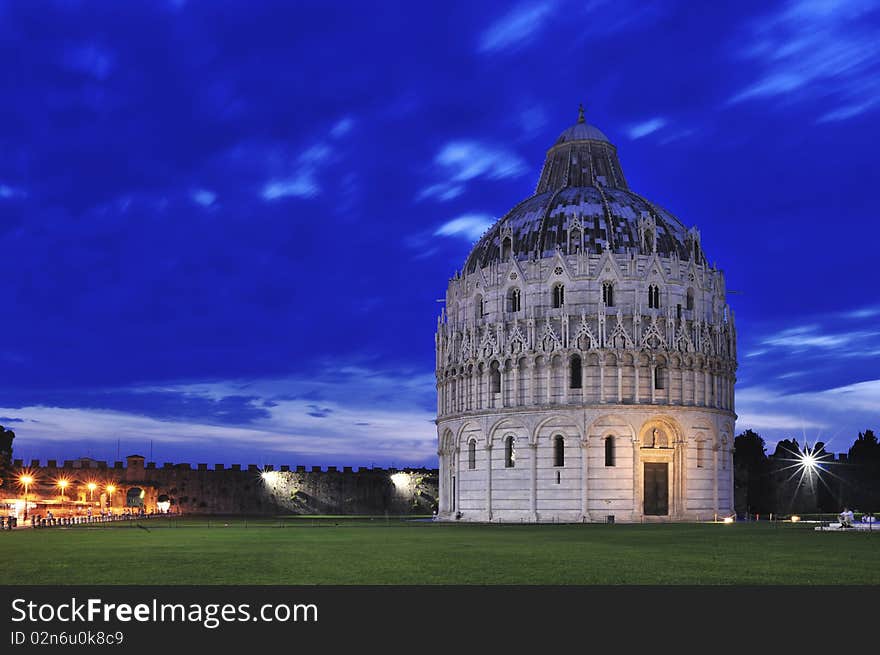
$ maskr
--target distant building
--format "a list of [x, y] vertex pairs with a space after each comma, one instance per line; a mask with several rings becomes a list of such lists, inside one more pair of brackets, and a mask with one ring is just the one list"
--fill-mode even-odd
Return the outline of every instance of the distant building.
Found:
[[686, 228], [675, 216], [629, 189], [615, 147], [599, 129], [585, 122], [582, 109], [576, 124], [565, 130], [547, 154], [534, 195], [517, 204], [482, 236], [449, 284], [436, 335], [437, 418], [440, 462], [439, 518], [479, 521], [593, 521], [704, 520], [733, 513], [733, 446], [736, 333], [721, 271], [708, 262], [697, 228]]

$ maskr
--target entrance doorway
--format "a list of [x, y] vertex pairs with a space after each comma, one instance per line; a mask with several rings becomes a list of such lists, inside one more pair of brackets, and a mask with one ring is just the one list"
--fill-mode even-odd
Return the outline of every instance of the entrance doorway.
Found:
[[644, 514], [657, 516], [668, 515], [668, 463], [646, 462], [644, 466]]

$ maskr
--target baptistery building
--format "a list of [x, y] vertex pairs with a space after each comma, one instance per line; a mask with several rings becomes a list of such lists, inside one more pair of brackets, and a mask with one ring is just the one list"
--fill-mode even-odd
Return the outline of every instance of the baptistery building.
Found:
[[736, 332], [726, 297], [724, 276], [704, 251], [699, 232], [629, 187], [615, 147], [602, 131], [585, 121], [582, 109], [576, 124], [565, 130], [547, 153], [534, 194], [513, 207], [482, 236], [449, 284], [436, 335], [436, 369], [440, 482], [439, 519], [514, 522], [714, 520], [733, 514], [733, 448]]

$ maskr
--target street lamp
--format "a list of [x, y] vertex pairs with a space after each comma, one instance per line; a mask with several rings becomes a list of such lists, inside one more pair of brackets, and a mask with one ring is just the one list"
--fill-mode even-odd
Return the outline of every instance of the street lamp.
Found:
[[106, 490], [108, 493], [108, 508], [112, 508], [112, 495], [116, 489], [116, 485], [110, 484], [106, 486]]
[[64, 491], [69, 485], [69, 481], [65, 479], [61, 479], [57, 481], [57, 485], [61, 491], [61, 498], [62, 504], [65, 500]]
[[22, 474], [19, 478], [19, 482], [24, 488], [25, 501], [23, 522], [27, 522], [28, 496], [29, 486], [33, 484], [34, 480], [33, 476], [29, 474]]
[[93, 482], [88, 482], [87, 486], [89, 493], [89, 501], [92, 502], [93, 498], [93, 493], [97, 487], [97, 484]]

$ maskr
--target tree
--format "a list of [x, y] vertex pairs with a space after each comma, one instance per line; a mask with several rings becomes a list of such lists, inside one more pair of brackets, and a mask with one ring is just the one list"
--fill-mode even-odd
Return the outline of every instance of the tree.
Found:
[[734, 438], [734, 478], [735, 508], [738, 513], [765, 513], [771, 511], [772, 494], [769, 484], [767, 457], [765, 451], [765, 443], [762, 437], [750, 429]]
[[851, 483], [852, 491], [850, 503], [860, 510], [866, 512], [875, 512], [880, 511], [880, 443], [872, 430], [867, 429], [864, 433], [860, 433], [849, 450], [848, 457], [850, 472], [849, 478]]
[[3, 426], [0, 426], [0, 487], [9, 484], [13, 474], [12, 467], [12, 443], [15, 437], [14, 431], [5, 429]]

